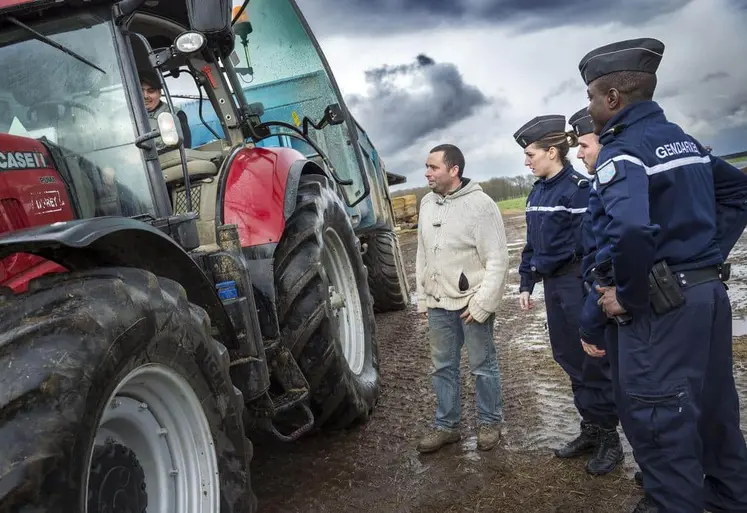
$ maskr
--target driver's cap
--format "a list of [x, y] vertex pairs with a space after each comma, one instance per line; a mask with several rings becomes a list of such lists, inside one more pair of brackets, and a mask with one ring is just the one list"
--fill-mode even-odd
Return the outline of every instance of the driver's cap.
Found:
[[143, 82], [156, 89], [162, 90], [162, 86], [159, 79], [157, 75], [154, 71], [150, 70], [139, 70], [138, 73], [141, 82]]

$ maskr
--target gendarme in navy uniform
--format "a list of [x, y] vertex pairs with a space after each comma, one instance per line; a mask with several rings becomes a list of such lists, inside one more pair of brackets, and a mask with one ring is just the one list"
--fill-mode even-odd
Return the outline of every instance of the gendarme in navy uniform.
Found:
[[[699, 143], [666, 118], [660, 106], [652, 100], [656, 84], [656, 71], [663, 55], [664, 45], [655, 39], [639, 39], [615, 43], [591, 51], [578, 65], [589, 92], [589, 111], [603, 147], [600, 152], [590, 205], [597, 244], [596, 266], [611, 260], [614, 286], [601, 288], [600, 306], [609, 314], [630, 317], [618, 327], [621, 411], [625, 411], [623, 425], [643, 474], [646, 497], [637, 506], [635, 512], [658, 512], [747, 511], [747, 451], [739, 424], [739, 404], [732, 374], [731, 306], [722, 279], [725, 258], [747, 223], [744, 203], [747, 198], [747, 177], [723, 161], [709, 155]], [[597, 294], [589, 294], [585, 308], [594, 307]]]
[[523, 309], [528, 308], [535, 283], [542, 279], [550, 340], [554, 358], [570, 378], [576, 406], [582, 418], [580, 435], [555, 452], [558, 457], [569, 458], [592, 453], [586, 465], [587, 472], [598, 475], [611, 472], [622, 459], [623, 455], [616, 427], [618, 423], [611, 381], [604, 361], [585, 354], [578, 336], [579, 316], [583, 302], [583, 291], [579, 265], [585, 250], [582, 241], [582, 220], [587, 208], [589, 189], [589, 180], [574, 170], [567, 157], [570, 137], [575, 144], [575, 135], [565, 132], [566, 120], [561, 114], [535, 117], [514, 133], [515, 140], [525, 150], [526, 163], [538, 178], [529, 194], [526, 205], [527, 239], [519, 269], [521, 279], [520, 292], [520, 303]]

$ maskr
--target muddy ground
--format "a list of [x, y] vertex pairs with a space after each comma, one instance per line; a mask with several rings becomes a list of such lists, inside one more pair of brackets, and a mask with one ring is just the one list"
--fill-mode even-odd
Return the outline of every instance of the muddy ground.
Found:
[[[636, 467], [626, 440], [626, 462], [610, 475], [594, 478], [583, 472], [584, 459], [561, 461], [554, 457], [551, 450], [577, 434], [579, 419], [573, 405], [568, 380], [552, 359], [546, 329], [541, 284], [534, 289], [535, 308], [527, 313], [518, 309], [518, 266], [525, 228], [522, 213], [504, 214], [511, 259], [510, 283], [494, 327], [502, 376], [505, 417], [504, 437], [499, 447], [488, 453], [476, 451], [474, 388], [463, 351], [462, 372], [462, 442], [430, 455], [421, 455], [414, 449], [419, 437], [433, 418], [434, 400], [430, 379], [431, 363], [426, 339], [427, 321], [417, 314], [414, 303], [405, 311], [378, 315], [377, 320], [383, 390], [381, 399], [369, 423], [350, 432], [310, 437], [294, 444], [270, 443], [256, 446], [252, 477], [262, 512], [457, 512], [606, 513], [631, 511], [642, 494], [631, 479]], [[733, 254], [732, 281], [729, 292], [734, 306], [735, 370], [743, 403], [747, 396], [744, 362], [747, 358], [747, 237], [743, 237]], [[406, 232], [399, 235], [411, 285], [414, 292], [415, 232]]]

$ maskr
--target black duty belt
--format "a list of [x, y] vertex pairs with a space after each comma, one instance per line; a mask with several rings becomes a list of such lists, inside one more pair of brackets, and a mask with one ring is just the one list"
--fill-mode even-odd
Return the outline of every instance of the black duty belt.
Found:
[[684, 270], [673, 272], [674, 277], [681, 287], [690, 287], [712, 281], [727, 281], [730, 273], [730, 263], [723, 265], [716, 265], [698, 269]]

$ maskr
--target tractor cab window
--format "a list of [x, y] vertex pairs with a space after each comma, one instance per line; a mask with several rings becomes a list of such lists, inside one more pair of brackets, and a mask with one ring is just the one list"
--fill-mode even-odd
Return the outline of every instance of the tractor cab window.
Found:
[[[241, 61], [236, 67], [248, 103], [261, 102], [264, 107], [263, 121], [280, 121], [300, 126], [305, 115], [316, 124], [321, 119], [327, 105], [342, 103], [314, 43], [299, 19], [291, 2], [287, 0], [252, 0], [248, 5], [241, 20], [235, 25], [235, 51]], [[342, 186], [348, 202], [352, 203], [366, 193], [355, 147], [347, 123], [327, 126], [320, 131], [310, 127], [309, 135], [330, 160], [341, 179], [354, 181], [352, 185]], [[280, 136], [260, 141], [259, 146], [292, 146], [314, 160], [316, 151], [300, 138]], [[283, 128], [272, 127], [273, 132], [288, 132]]]
[[93, 13], [68, 14], [62, 18], [31, 24], [33, 29], [71, 51], [75, 56], [40, 40], [22, 28], [9, 25], [0, 35], [0, 60], [3, 64], [3, 71], [0, 75], [0, 133], [39, 139], [49, 147], [57, 172], [65, 184], [74, 211], [83, 218], [108, 215], [132, 216], [155, 211], [141, 151], [135, 145], [135, 130], [122, 80], [107, 11], [102, 9], [101, 16]]

